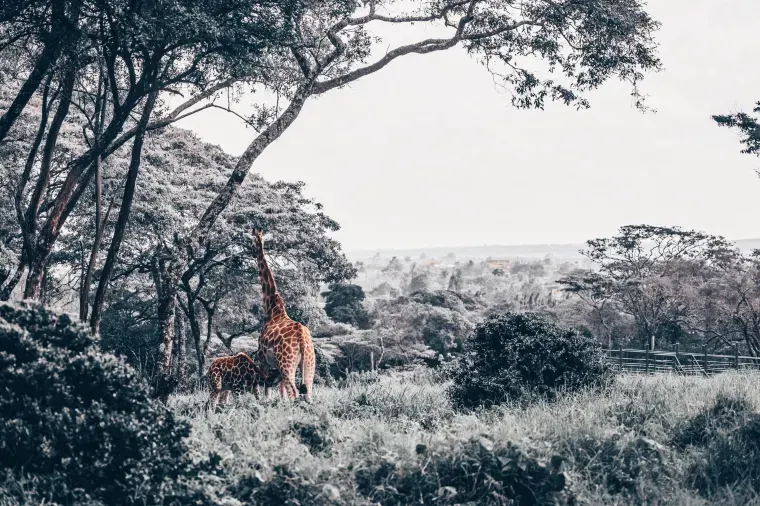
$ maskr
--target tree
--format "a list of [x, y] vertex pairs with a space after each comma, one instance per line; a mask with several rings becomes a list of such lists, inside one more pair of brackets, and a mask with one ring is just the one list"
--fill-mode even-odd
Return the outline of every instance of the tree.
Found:
[[[254, 3], [242, 0], [208, 0], [137, 2], [118, 0], [24, 1], [24, 9], [3, 10], [6, 21], [0, 30], [0, 62], [9, 62], [9, 72], [21, 69], [17, 79], [6, 76], [5, 90], [11, 95], [0, 119], [0, 147], [13, 150], [23, 162], [12, 169], [13, 191], [18, 230], [22, 242], [14, 274], [7, 275], [0, 294], [5, 299], [26, 272], [25, 298], [39, 298], [49, 258], [67, 219], [99, 169], [101, 161], [135, 137], [132, 168], [120, 210], [122, 227], [118, 227], [111, 248], [111, 259], [116, 256], [129, 213], [132, 192], [139, 167], [141, 138], [145, 131], [163, 127], [191, 113], [194, 106], [237, 80], [262, 78], [261, 52], [287, 35], [283, 14], [278, 3]], [[62, 128], [72, 116], [85, 124], [75, 133], [73, 145], [63, 141]], [[191, 96], [171, 112], [164, 112], [162, 96], [184, 93]], [[23, 129], [20, 124], [31, 103], [35, 103], [39, 116], [32, 119], [33, 128]], [[131, 114], [137, 110], [152, 121], [132, 121]], [[154, 110], [164, 113], [154, 118]]]
[[463, 289], [463, 278], [461, 269], [457, 269], [451, 276], [448, 283], [448, 290], [457, 292], [461, 292]]
[[[249, 145], [239, 159], [225, 186], [208, 206], [192, 230], [176, 244], [166, 269], [164, 285], [171, 291], [162, 312], [166, 315], [162, 329], [165, 342], [173, 335], [173, 316], [181, 274], [188, 262], [187, 251], [202, 249], [218, 218], [232, 201], [257, 157], [295, 121], [308, 99], [350, 84], [383, 68], [391, 62], [406, 55], [431, 53], [460, 46], [481, 60], [513, 93], [513, 105], [524, 108], [543, 108], [548, 99], [579, 107], [589, 106], [583, 94], [614, 77], [631, 84], [637, 107], [644, 107], [638, 88], [643, 72], [660, 68], [652, 35], [659, 25], [647, 15], [640, 1], [599, 0], [577, 1], [530, 0], [519, 4], [478, 0], [438, 0], [417, 4], [413, 11], [399, 12], [400, 5], [369, 0], [357, 14], [355, 4], [314, 3], [293, 8], [288, 17], [295, 43], [286, 49], [271, 52], [269, 67], [278, 69], [277, 82], [265, 84], [277, 99], [274, 107], [260, 106], [249, 122], [254, 128], [261, 127], [260, 133]], [[366, 63], [378, 41], [369, 35], [369, 23], [394, 25], [443, 24], [450, 34], [443, 38], [426, 38], [388, 51], [373, 63]], [[527, 66], [527, 60], [535, 54], [549, 67], [543, 73]], [[168, 374], [169, 357], [165, 356], [161, 369]], [[278, 105], [287, 100], [287, 107]]]
[[433, 292], [418, 292], [408, 297], [403, 296], [389, 301], [378, 301], [374, 311], [376, 320], [375, 329], [378, 334], [384, 336], [386, 348], [401, 349], [420, 344], [438, 353], [446, 353], [457, 350], [473, 328], [473, 319], [477, 318], [477, 310], [481, 308], [473, 301], [454, 292], [441, 290]]
[[[751, 154], [760, 156], [760, 124], [757, 118], [744, 112], [739, 112], [734, 114], [724, 115], [715, 115], [711, 118], [720, 126], [738, 130], [742, 136], [740, 142], [744, 147], [740, 153]], [[755, 113], [760, 113], [760, 102], [757, 102], [752, 112]]]
[[[229, 347], [235, 338], [259, 331], [263, 317], [257, 263], [245, 230], [250, 226], [262, 226], [273, 236], [268, 242], [269, 260], [277, 271], [278, 284], [292, 317], [306, 323], [318, 321], [323, 315], [316, 301], [319, 284], [345, 281], [355, 276], [355, 269], [344, 256], [338, 243], [326, 235], [340, 227], [324, 213], [320, 204], [304, 195], [304, 183], [268, 182], [257, 176], [248, 179], [241, 189], [240, 198], [227, 208], [201, 251], [188, 251], [190, 262], [181, 274], [178, 315], [187, 319], [188, 341], [195, 350], [197, 369], [202, 372], [211, 340], [217, 336]], [[146, 138], [140, 179], [137, 183], [130, 221], [112, 276], [107, 279], [101, 270], [94, 274], [99, 283], [108, 282], [110, 295], [105, 298], [103, 338], [110, 348], [152, 364], [159, 345], [157, 327], [164, 315], [159, 313], [165, 292], [161, 282], [171, 239], [191, 227], [194, 219], [213, 198], [234, 166], [236, 160], [217, 147], [204, 143], [190, 132], [172, 127], [153, 132]], [[94, 201], [85, 199], [70, 219], [68, 231], [62, 235], [60, 246], [70, 254], [57, 259], [74, 280], [80, 280], [86, 267], [81, 258], [89, 251], [95, 238], [91, 217]], [[103, 194], [104, 200], [118, 200], [122, 190], [117, 183], [129, 169], [129, 149], [113, 154]], [[117, 224], [113, 217], [104, 224], [109, 234]], [[136, 348], [154, 346], [153, 354]]]
[[634, 320], [638, 339], [648, 348], [651, 344], [651, 339], [664, 337], [676, 327], [689, 330], [696, 327], [696, 315], [692, 294], [694, 288], [702, 284], [709, 274], [705, 267], [720, 264], [733, 254], [734, 248], [721, 237], [674, 227], [664, 227], [645, 225], [622, 226], [617, 235], [611, 238], [595, 239], [587, 242], [588, 248], [580, 252], [594, 263], [599, 272], [579, 271], [558, 280], [570, 292], [578, 294], [593, 309], [608, 333], [608, 343], [611, 339], [612, 330], [605, 322], [605, 311], [614, 308]]
[[579, 269], [558, 280], [559, 283], [565, 285], [565, 290], [578, 296], [591, 310], [591, 317], [601, 325], [606, 339], [607, 348], [611, 349], [613, 345], [614, 325], [611, 321], [617, 319], [618, 312], [615, 307], [617, 302], [614, 282], [611, 277], [587, 270]]
[[726, 255], [714, 275], [699, 290], [700, 313], [702, 316], [701, 329], [705, 336], [706, 343], [714, 342], [716, 348], [744, 342], [747, 353], [753, 356], [760, 356], [760, 251], [756, 250], [747, 256], [742, 255], [736, 250], [733, 255]]
[[456, 407], [468, 409], [496, 405], [511, 400], [522, 402], [543, 399], [554, 400], [564, 392], [572, 392], [588, 386], [600, 386], [609, 372], [604, 362], [600, 346], [592, 338], [574, 330], [558, 326], [535, 314], [509, 312], [490, 317], [475, 328], [472, 339], [467, 343], [466, 353], [460, 357], [453, 384], [448, 388], [448, 393]]
[[431, 285], [431, 278], [430, 274], [427, 269], [420, 272], [415, 272], [413, 269], [412, 274], [408, 288], [408, 293], [412, 294], [416, 292], [425, 291], [429, 290]]
[[366, 296], [361, 286], [347, 283], [331, 284], [329, 290], [321, 294], [326, 300], [324, 309], [327, 316], [337, 322], [350, 324], [360, 329], [365, 330], [371, 328], [372, 324], [372, 318], [362, 304]]

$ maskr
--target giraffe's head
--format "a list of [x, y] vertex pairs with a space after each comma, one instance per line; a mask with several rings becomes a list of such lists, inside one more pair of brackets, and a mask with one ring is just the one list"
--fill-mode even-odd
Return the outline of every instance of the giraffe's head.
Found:
[[281, 378], [280, 372], [277, 366], [275, 356], [272, 350], [265, 351], [259, 351], [256, 355], [255, 365], [257, 369], [257, 376], [260, 383], [270, 387], [276, 385]]
[[262, 244], [263, 242], [263, 230], [259, 228], [254, 228], [250, 230], [250, 233], [253, 239], [254, 244]]

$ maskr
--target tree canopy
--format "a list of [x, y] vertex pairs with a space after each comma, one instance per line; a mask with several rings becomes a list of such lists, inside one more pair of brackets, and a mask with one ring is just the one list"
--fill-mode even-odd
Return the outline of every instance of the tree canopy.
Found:
[[[0, 8], [0, 62], [8, 94], [0, 123], [0, 149], [16, 149], [14, 169], [7, 177], [19, 234], [2, 238], [5, 251], [17, 249], [16, 268], [0, 272], [4, 298], [25, 275], [25, 297], [41, 299], [57, 241], [89, 216], [78, 206], [94, 181], [95, 207], [89, 214], [95, 232], [89, 255], [80, 254], [83, 275], [80, 317], [86, 318], [88, 297], [106, 226], [111, 235], [92, 305], [91, 325], [97, 329], [111, 281], [127, 261], [140, 265], [141, 247], [151, 251], [163, 348], [162, 374], [168, 374], [179, 292], [188, 293], [187, 278], [199, 275], [199, 264], [245, 247], [237, 226], [257, 221], [272, 226], [274, 248], [289, 253], [302, 244], [335, 249], [319, 232], [310, 236], [307, 229], [315, 223], [330, 228], [317, 212], [298, 225], [256, 198], [255, 184], [246, 189], [244, 182], [258, 156], [296, 120], [307, 100], [350, 84], [407, 55], [431, 53], [461, 47], [480, 61], [511, 94], [515, 108], [543, 108], [550, 100], [581, 108], [590, 106], [585, 94], [613, 78], [630, 84], [637, 108], [646, 109], [639, 84], [646, 72], [660, 69], [653, 35], [660, 25], [647, 14], [641, 0], [534, 0], [500, 2], [489, 0], [427, 0], [416, 5], [382, 0], [363, 1], [327, 0], [304, 2], [203, 0], [140, 2], [121, 0], [67, 0], [62, 2], [26, 0], [21, 7]], [[150, 133], [209, 106], [224, 109], [244, 119], [258, 134], [230, 166], [219, 160], [196, 177], [201, 179], [191, 192], [172, 196], [151, 181], [150, 171], [140, 167], [150, 159]], [[389, 50], [373, 30], [379, 26], [407, 27], [423, 25], [412, 41]], [[237, 112], [232, 105], [242, 92], [254, 90], [259, 98], [252, 112]], [[316, 263], [339, 278], [342, 260], [329, 255]], [[296, 188], [283, 185], [274, 192], [299, 199]], [[121, 168], [107, 159], [129, 149]], [[296, 262], [304, 269], [318, 259], [302, 257]], [[183, 101], [171, 109], [170, 102], [180, 95]], [[226, 105], [220, 98], [221, 91], [228, 91]], [[20, 119], [32, 109], [31, 122]], [[427, 281], [420, 277], [416, 282], [423, 289]], [[182, 180], [176, 171], [167, 177]], [[115, 202], [110, 216], [107, 202]]]

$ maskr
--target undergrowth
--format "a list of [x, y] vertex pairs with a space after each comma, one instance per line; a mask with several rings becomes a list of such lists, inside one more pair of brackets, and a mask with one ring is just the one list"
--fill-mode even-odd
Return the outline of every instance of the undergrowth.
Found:
[[259, 403], [250, 394], [238, 397], [216, 414], [204, 411], [204, 393], [171, 398], [172, 407], [190, 419], [193, 429], [188, 443], [194, 456], [215, 452], [222, 457], [220, 478], [234, 504], [499, 504], [721, 505], [760, 504], [760, 422], [756, 411], [760, 405], [760, 376], [724, 374], [709, 379], [668, 376], [648, 377], [620, 376], [603, 391], [584, 391], [551, 403], [541, 402], [528, 406], [506, 406], [464, 414], [454, 412], [446, 396], [446, 385], [427, 372], [388, 376], [369, 375], [347, 380], [337, 387], [315, 389], [314, 403], [289, 403], [276, 399]]

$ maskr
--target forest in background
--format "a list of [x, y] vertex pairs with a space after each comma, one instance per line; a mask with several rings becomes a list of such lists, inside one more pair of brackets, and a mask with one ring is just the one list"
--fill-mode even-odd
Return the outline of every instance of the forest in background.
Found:
[[[649, 348], [670, 349], [678, 342], [683, 350], [697, 351], [705, 344], [714, 352], [726, 352], [736, 342], [742, 354], [757, 356], [760, 351], [760, 263], [750, 240], [733, 244], [720, 237], [674, 227], [625, 226], [614, 237], [593, 239], [570, 255], [571, 246], [554, 247], [555, 253], [538, 257], [538, 247], [511, 247], [531, 257], [472, 257], [499, 249], [463, 249], [463, 259], [451, 252], [438, 256], [384, 256], [379, 253], [351, 262], [330, 234], [340, 227], [307, 193], [304, 182], [270, 182], [252, 173], [210, 232], [204, 248], [189, 252], [188, 264], [179, 276], [171, 373], [187, 384], [199, 382], [210, 358], [234, 352], [255, 350], [263, 319], [257, 269], [246, 227], [257, 222], [267, 229], [266, 249], [291, 316], [311, 327], [319, 351], [322, 377], [341, 378], [352, 372], [420, 363], [437, 366], [458, 354], [475, 326], [488, 316], [509, 311], [531, 311], [595, 337], [605, 347]], [[114, 255], [108, 290], [102, 292], [99, 328], [104, 348], [125, 357], [154, 383], [165, 350], [160, 325], [160, 292], [172, 236], [182, 232], [211, 203], [235, 167], [236, 159], [181, 128], [169, 126], [146, 133], [128, 226], [123, 228], [118, 257]], [[82, 290], [88, 279], [101, 279], [102, 269], [92, 256], [97, 235], [93, 220], [97, 202], [103, 202], [101, 236], [111, 237], [119, 227], [117, 210], [130, 165], [131, 151], [124, 145], [104, 160], [100, 201], [88, 186], [56, 243], [40, 284], [40, 301], [87, 317], [93, 294]], [[19, 141], [1, 146], [4, 162], [0, 177], [5, 190], [0, 198], [3, 261], [0, 278], [8, 288], [16, 277], [12, 299], [22, 298], [25, 282], [13, 267], [24, 250], [24, 235], [15, 217], [28, 224], [29, 215], [16, 208], [15, 189], [27, 151]], [[59, 135], [67, 150], [51, 163], [54, 169], [81, 146], [79, 134], [87, 119], [74, 109], [62, 123]], [[36, 96], [17, 121], [17, 129], [33, 142], [42, 108]], [[51, 170], [50, 189], [60, 184], [58, 172]], [[47, 212], [50, 201], [41, 199], [40, 212]], [[6, 91], [0, 101], [7, 108], [11, 98]]]
[[[581, 109], [591, 106], [587, 95], [609, 81], [623, 82], [638, 110], [648, 111], [640, 84], [645, 75], [662, 69], [654, 37], [659, 27], [640, 0], [435, 0], [409, 3], [378, 0], [155, 0], [20, 0], [0, 2], [0, 353], [0, 506], [51, 504], [171, 506], [473, 504], [575, 505], [580, 504], [760, 504], [760, 421], [757, 376], [731, 371], [695, 378], [673, 374], [643, 377], [622, 373], [604, 359], [603, 347], [740, 347], [743, 354], [758, 355], [760, 255], [712, 235], [667, 224], [622, 226], [612, 237], [588, 239], [580, 262], [561, 258], [506, 259], [501, 254], [475, 260], [454, 255], [348, 258], [331, 234], [340, 227], [299, 181], [270, 181], [256, 175], [258, 157], [297, 120], [306, 103], [380, 71], [395, 60], [458, 48], [481, 63], [520, 109], [544, 109], [551, 101]], [[266, 253], [291, 316], [312, 329], [318, 365], [314, 402], [259, 399], [244, 391], [216, 411], [200, 383], [210, 357], [254, 348], [265, 316], [248, 228], [264, 228]], [[172, 124], [209, 108], [225, 110], [252, 129], [250, 144], [234, 158]], [[760, 154], [760, 103], [753, 112], [714, 116], [713, 121], [740, 133], [743, 153]], [[407, 43], [391, 48], [372, 30], [377, 26], [422, 28]], [[255, 99], [249, 111], [237, 107], [242, 97]]]

